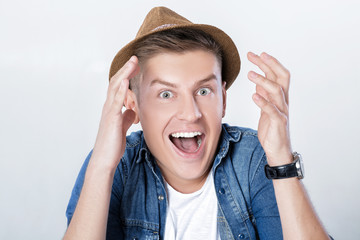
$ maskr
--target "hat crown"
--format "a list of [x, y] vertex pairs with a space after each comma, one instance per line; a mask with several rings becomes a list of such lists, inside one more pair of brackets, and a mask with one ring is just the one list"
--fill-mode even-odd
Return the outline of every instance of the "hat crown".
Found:
[[226, 89], [229, 88], [236, 78], [240, 70], [240, 65], [241, 63], [239, 54], [235, 45], [231, 38], [226, 33], [214, 26], [203, 24], [195, 24], [184, 17], [165, 7], [155, 7], [147, 14], [135, 38], [125, 46], [117, 53], [112, 62], [109, 74], [109, 81], [116, 73], [129, 59], [134, 53], [136, 44], [154, 33], [156, 33], [171, 29], [189, 28], [202, 31], [208, 34], [221, 46], [222, 52], [222, 80], [226, 81]]
[[140, 37], [153, 31], [159, 30], [163, 28], [166, 28], [171, 26], [188, 24], [192, 24], [192, 22], [168, 8], [164, 7], [155, 7], [147, 14], [136, 36], [136, 37]]

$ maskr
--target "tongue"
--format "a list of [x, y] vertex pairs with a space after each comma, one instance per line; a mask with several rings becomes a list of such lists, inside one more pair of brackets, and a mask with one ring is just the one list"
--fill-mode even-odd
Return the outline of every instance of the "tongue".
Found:
[[183, 138], [179, 137], [181, 138], [174, 138], [172, 139], [175, 146], [181, 150], [187, 153], [192, 153], [196, 152], [198, 148], [197, 137], [189, 138]]

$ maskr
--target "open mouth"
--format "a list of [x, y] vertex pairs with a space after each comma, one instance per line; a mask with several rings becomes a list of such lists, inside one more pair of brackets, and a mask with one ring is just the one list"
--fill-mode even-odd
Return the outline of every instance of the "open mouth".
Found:
[[200, 132], [178, 132], [176, 133], [172, 133], [169, 137], [173, 144], [181, 151], [189, 154], [198, 152], [201, 146], [203, 139], [204, 135]]

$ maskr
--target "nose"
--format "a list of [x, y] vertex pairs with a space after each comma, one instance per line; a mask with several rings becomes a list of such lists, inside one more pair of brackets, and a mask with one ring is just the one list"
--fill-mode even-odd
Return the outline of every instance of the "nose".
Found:
[[185, 97], [179, 102], [178, 111], [178, 119], [190, 122], [194, 122], [198, 120], [198, 119], [202, 117], [202, 115], [197, 102], [196, 101], [193, 96], [187, 96], [189, 97]]

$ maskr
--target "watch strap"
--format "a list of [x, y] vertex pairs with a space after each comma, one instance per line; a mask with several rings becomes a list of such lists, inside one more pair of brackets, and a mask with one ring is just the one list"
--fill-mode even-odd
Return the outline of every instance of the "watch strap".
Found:
[[298, 174], [295, 161], [292, 163], [280, 166], [271, 167], [267, 164], [266, 166], [265, 164], [265, 173], [267, 178], [270, 179], [282, 179], [287, 178], [298, 177]]

